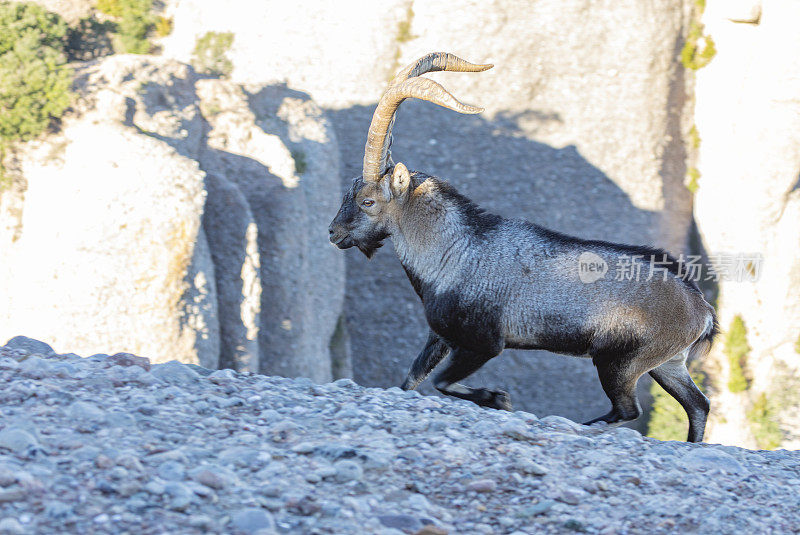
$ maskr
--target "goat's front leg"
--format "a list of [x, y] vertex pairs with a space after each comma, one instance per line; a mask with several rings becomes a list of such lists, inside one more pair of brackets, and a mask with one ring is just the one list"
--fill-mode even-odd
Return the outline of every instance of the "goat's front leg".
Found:
[[404, 390], [413, 390], [422, 382], [450, 351], [450, 349], [441, 337], [432, 331], [429, 331], [428, 339], [425, 346], [413, 363], [401, 388]]
[[505, 391], [482, 388], [474, 388], [468, 387], [458, 382], [475, 372], [486, 362], [497, 355], [488, 355], [465, 350], [461, 348], [456, 348], [446, 368], [439, 372], [434, 379], [434, 386], [443, 394], [471, 401], [481, 406], [510, 411], [513, 410], [509, 394]]

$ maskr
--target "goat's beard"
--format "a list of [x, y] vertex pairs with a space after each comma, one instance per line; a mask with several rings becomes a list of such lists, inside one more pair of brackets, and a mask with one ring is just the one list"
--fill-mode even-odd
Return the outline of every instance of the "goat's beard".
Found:
[[377, 249], [383, 246], [383, 241], [375, 241], [367, 244], [357, 244], [358, 249], [369, 259], [371, 259]]
[[372, 232], [362, 241], [357, 241], [356, 245], [361, 252], [370, 260], [378, 248], [383, 247], [383, 241], [389, 237], [389, 233], [383, 229], [377, 229]]

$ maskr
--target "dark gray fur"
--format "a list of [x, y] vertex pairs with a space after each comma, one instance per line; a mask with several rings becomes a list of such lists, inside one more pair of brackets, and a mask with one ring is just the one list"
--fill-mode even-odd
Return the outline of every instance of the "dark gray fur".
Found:
[[[710, 403], [693, 382], [686, 367], [686, 360], [707, 351], [717, 330], [714, 311], [697, 287], [681, 272], [681, 265], [662, 250], [570, 237], [523, 220], [507, 219], [485, 212], [444, 181], [419, 173], [410, 174], [401, 163], [386, 173], [378, 185], [355, 178], [330, 229], [331, 241], [341, 248], [356, 246], [369, 257], [390, 237], [401, 262], [423, 304], [430, 331], [426, 346], [415, 360], [402, 387], [413, 390], [449, 353], [452, 357], [434, 379], [435, 387], [445, 394], [469, 400], [483, 406], [511, 410], [508, 393], [467, 387], [459, 383], [506, 348], [539, 349], [593, 359], [603, 388], [613, 404], [610, 412], [586, 424], [603, 421], [613, 425], [637, 419], [642, 413], [634, 389], [639, 377], [647, 372], [686, 409], [690, 423], [688, 441], [702, 441]], [[578, 277], [579, 255], [591, 251], [613, 267], [620, 256], [642, 255], [640, 280], [615, 280], [610, 276], [588, 284]], [[665, 270], [646, 280], [652, 254], [660, 261], [666, 259]]]

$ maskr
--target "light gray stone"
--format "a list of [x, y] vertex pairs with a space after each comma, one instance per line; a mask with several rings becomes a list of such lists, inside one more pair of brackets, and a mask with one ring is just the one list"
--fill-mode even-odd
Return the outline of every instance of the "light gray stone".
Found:
[[184, 479], [185, 475], [185, 468], [181, 463], [174, 461], [167, 461], [158, 466], [156, 471], [157, 475], [163, 479], [169, 481], [180, 481]]
[[23, 336], [16, 336], [7, 341], [4, 347], [10, 349], [15, 349], [22, 350], [47, 356], [51, 355], [55, 353], [51, 346], [44, 342]]
[[36, 379], [41, 379], [48, 376], [52, 373], [52, 366], [50, 362], [34, 355], [31, 355], [22, 362], [20, 366], [20, 371], [24, 376]]
[[363, 476], [363, 470], [360, 464], [354, 461], [346, 460], [335, 461], [333, 466], [336, 472], [336, 479], [343, 482], [360, 480]]
[[231, 479], [227, 472], [219, 467], [201, 467], [191, 472], [191, 476], [193, 480], [201, 484], [216, 490], [221, 490], [230, 484]]
[[749, 472], [742, 464], [729, 454], [723, 452], [705, 448], [695, 448], [683, 456], [683, 461], [687, 467], [696, 469], [709, 470], [718, 469], [732, 475], [747, 476]]
[[106, 361], [108, 365], [115, 365], [125, 367], [135, 366], [141, 368], [146, 371], [150, 371], [151, 367], [149, 359], [137, 356], [130, 353], [120, 352], [122, 353], [117, 353], [109, 357]]
[[7, 517], [0, 520], [0, 534], [7, 535], [25, 535], [25, 530], [18, 520], [14, 518]]
[[259, 508], [245, 508], [233, 512], [231, 516], [233, 527], [246, 533], [255, 533], [264, 530], [274, 530], [275, 524], [271, 514], [269, 512]]
[[81, 421], [99, 423], [106, 420], [106, 412], [95, 404], [90, 402], [80, 401], [76, 401], [70, 405], [67, 411], [68, 417]]
[[493, 492], [497, 487], [497, 482], [492, 479], [479, 479], [469, 482], [466, 486], [466, 490], [482, 493], [486, 493]]
[[182, 385], [190, 384], [200, 378], [199, 374], [187, 366], [175, 360], [153, 366], [150, 373], [159, 380], [169, 384]]
[[4, 448], [16, 453], [23, 453], [33, 448], [38, 447], [38, 442], [32, 434], [25, 430], [15, 427], [5, 427], [0, 433], [0, 448]]

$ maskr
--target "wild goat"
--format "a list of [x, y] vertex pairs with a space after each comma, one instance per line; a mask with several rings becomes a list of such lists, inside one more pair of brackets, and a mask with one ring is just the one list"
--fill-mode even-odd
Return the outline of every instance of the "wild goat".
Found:
[[[472, 64], [448, 53], [431, 53], [408, 66], [394, 78], [376, 107], [368, 133], [362, 175], [354, 179], [329, 230], [331, 242], [341, 249], [357, 246], [369, 259], [386, 238], [391, 238], [398, 256], [423, 306], [430, 329], [427, 343], [414, 362], [401, 388], [414, 389], [452, 351], [448, 364], [435, 375], [434, 384], [439, 392], [498, 409], [512, 410], [508, 393], [458, 384], [506, 348], [535, 349], [592, 358], [604, 390], [613, 404], [610, 412], [587, 423], [619, 424], [637, 419], [642, 412], [634, 391], [639, 377], [648, 372], [687, 412], [690, 423], [688, 441], [702, 441], [710, 402], [696, 386], [686, 367], [686, 360], [707, 351], [718, 329], [714, 311], [677, 261], [659, 249], [571, 237], [522, 220], [506, 219], [483, 211], [446, 182], [393, 163], [390, 154], [391, 132], [397, 107], [408, 97], [426, 100], [461, 113], [477, 114], [484, 110], [461, 103], [436, 82], [419, 76], [430, 71], [481, 72], [493, 66]], [[623, 256], [642, 273], [642, 277], [605, 277], [604, 267]], [[660, 272], [648, 272], [648, 260], [659, 259]], [[598, 268], [588, 276], [580, 268]]]

